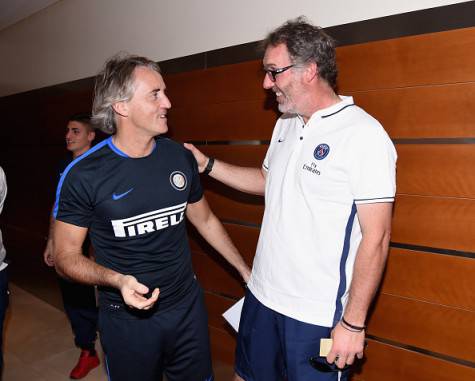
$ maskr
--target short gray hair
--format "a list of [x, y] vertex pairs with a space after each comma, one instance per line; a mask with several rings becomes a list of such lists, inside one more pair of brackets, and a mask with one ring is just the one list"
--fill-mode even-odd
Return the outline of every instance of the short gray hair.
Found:
[[123, 53], [119, 53], [108, 60], [100, 73], [96, 77], [94, 92], [94, 98], [92, 110], [92, 120], [93, 125], [108, 134], [115, 134], [117, 129], [115, 112], [112, 106], [117, 102], [128, 101], [132, 98], [134, 91], [134, 72], [137, 67], [146, 67], [160, 73], [160, 69], [157, 63], [145, 57], [127, 54]]
[[318, 68], [319, 76], [327, 82], [332, 88], [336, 87], [337, 72], [335, 43], [334, 39], [324, 32], [322, 28], [313, 25], [308, 22], [303, 15], [297, 18], [288, 21], [270, 33], [262, 43], [262, 47], [265, 49], [269, 46], [276, 46], [281, 44], [285, 44], [289, 53], [290, 57], [294, 64], [305, 64], [311, 62], [315, 62]]

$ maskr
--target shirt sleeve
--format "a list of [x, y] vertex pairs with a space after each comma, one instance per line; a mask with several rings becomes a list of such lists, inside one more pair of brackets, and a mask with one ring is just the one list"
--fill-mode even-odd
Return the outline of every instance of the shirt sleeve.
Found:
[[80, 173], [69, 166], [63, 173], [61, 177], [57, 188], [55, 205], [54, 210], [54, 217], [58, 220], [78, 226], [87, 228], [90, 226], [93, 214], [93, 197], [91, 187], [87, 180]]
[[191, 182], [190, 187], [190, 193], [188, 199], [188, 203], [193, 203], [198, 202], [202, 198], [204, 192], [201, 183], [198, 168], [196, 161], [190, 151], [186, 151], [186, 154], [190, 163], [192, 170]]
[[6, 177], [4, 172], [2, 168], [0, 166], [0, 213], [2, 212], [5, 198], [6, 198], [7, 190], [7, 186]]
[[392, 142], [380, 124], [366, 128], [364, 126], [353, 140], [350, 158], [350, 187], [356, 204], [387, 202], [393, 202], [396, 190], [396, 164], [397, 156], [396, 151]]

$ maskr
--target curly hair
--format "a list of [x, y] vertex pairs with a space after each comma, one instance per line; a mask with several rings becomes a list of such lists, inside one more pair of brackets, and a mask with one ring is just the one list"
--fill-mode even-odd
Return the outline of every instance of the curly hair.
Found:
[[294, 64], [305, 64], [314, 61], [317, 65], [319, 76], [327, 82], [332, 88], [336, 87], [337, 74], [338, 74], [336, 62], [335, 40], [326, 33], [320, 27], [310, 24], [303, 15], [295, 19], [290, 20], [268, 34], [262, 45], [265, 50], [269, 46], [276, 46], [280, 44], [285, 44], [289, 53], [290, 57]]
[[120, 53], [107, 60], [101, 72], [97, 75], [95, 83], [91, 122], [96, 127], [108, 134], [115, 134], [117, 129], [115, 112], [113, 108], [113, 104], [123, 101], [127, 101], [131, 99], [135, 90], [134, 85], [134, 70], [138, 67], [146, 67], [160, 73], [160, 69], [157, 63], [145, 57]]

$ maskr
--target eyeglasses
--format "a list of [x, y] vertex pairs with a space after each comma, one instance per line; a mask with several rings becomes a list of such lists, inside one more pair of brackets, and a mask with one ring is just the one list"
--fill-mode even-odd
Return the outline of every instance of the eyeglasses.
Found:
[[279, 68], [272, 70], [268, 69], [264, 69], [264, 71], [272, 82], [276, 82], [276, 76], [286, 71], [295, 66], [294, 64], [281, 68]]
[[325, 358], [314, 356], [316, 357], [311, 357], [309, 358], [309, 362], [313, 368], [314, 368], [319, 371], [327, 373], [332, 372], [346, 371], [346, 370], [350, 368], [350, 365], [346, 364], [343, 368], [340, 368], [334, 363], [331, 364], [327, 362]]

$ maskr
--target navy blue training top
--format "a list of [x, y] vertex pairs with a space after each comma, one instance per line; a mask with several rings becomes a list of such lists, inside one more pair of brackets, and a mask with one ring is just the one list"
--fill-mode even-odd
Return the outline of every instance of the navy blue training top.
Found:
[[[96, 263], [124, 274], [131, 274], [152, 290], [156, 287], [160, 288], [160, 308], [165, 308], [178, 302], [192, 287], [194, 279], [184, 217], [187, 204], [199, 201], [203, 195], [197, 165], [191, 153], [179, 144], [168, 139], [158, 138], [153, 152], [145, 158], [130, 158], [113, 145], [111, 137], [95, 146], [75, 160], [68, 166], [62, 175], [57, 189], [54, 215], [57, 220], [89, 229], [89, 235], [95, 250]], [[100, 303], [123, 303], [120, 291], [116, 289], [100, 287]]]

